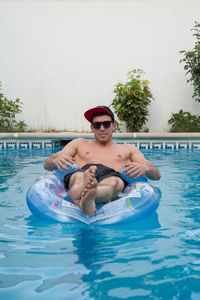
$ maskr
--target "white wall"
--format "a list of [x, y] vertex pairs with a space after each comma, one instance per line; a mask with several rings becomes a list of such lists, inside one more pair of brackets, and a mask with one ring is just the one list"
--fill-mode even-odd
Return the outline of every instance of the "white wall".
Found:
[[114, 85], [121, 80], [125, 79], [127, 72], [134, 68], [142, 68], [146, 73], [144, 77], [152, 82], [150, 86], [155, 98], [151, 105], [148, 126], [151, 132], [168, 131], [167, 122], [172, 112], [176, 112], [181, 108], [194, 114], [200, 113], [200, 105], [192, 99], [193, 88], [187, 84], [183, 64], [178, 63], [181, 57], [179, 50], [191, 50], [194, 46], [194, 39], [190, 30], [194, 25], [194, 20], [199, 21], [200, 1], [196, 0], [104, 0], [45, 0], [32, 1], [28, 0], [0, 0], [0, 80], [5, 94], [12, 99], [18, 97], [24, 102], [22, 118], [26, 121], [31, 129], [83, 130], [89, 130], [89, 125], [83, 116], [83, 112], [90, 107], [98, 105], [110, 105], [112, 101]]

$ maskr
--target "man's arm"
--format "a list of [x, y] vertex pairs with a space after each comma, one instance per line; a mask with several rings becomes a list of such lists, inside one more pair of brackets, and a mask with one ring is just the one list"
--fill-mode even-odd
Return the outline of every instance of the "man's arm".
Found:
[[47, 170], [51, 171], [57, 168], [62, 171], [67, 170], [68, 170], [67, 166], [71, 166], [71, 164], [75, 163], [75, 162], [74, 158], [77, 152], [77, 148], [78, 142], [77, 140], [74, 140], [70, 142], [60, 151], [47, 158], [44, 164], [44, 168]]
[[139, 149], [131, 145], [132, 149], [131, 150], [131, 162], [125, 165], [125, 173], [127, 176], [132, 178], [135, 179], [142, 175], [146, 175], [149, 179], [154, 180], [159, 180], [161, 176], [159, 171], [155, 165], [145, 158], [143, 154], [139, 151]]

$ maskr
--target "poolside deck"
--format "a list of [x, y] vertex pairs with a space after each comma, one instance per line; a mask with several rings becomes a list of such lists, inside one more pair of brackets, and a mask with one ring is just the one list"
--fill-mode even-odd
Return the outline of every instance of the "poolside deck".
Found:
[[[66, 139], [83, 137], [86, 138], [91, 138], [93, 137], [93, 133], [83, 132], [25, 132], [23, 133], [0, 133], [0, 139], [40, 139], [44, 138], [51, 139]], [[141, 139], [192, 139], [200, 139], [200, 132], [190, 133], [157, 133], [143, 133], [145, 132], [130, 133], [124, 132], [126, 133], [114, 133], [112, 137], [116, 138]]]

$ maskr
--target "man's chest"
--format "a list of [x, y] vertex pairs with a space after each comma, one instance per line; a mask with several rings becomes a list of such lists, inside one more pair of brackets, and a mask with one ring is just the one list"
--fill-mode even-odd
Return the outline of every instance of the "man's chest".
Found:
[[111, 161], [120, 161], [129, 159], [130, 155], [128, 151], [127, 151], [121, 147], [118, 146], [114, 147], [107, 148], [105, 147], [100, 147], [88, 146], [78, 150], [77, 156], [81, 159], [85, 160], [96, 160], [96, 159], [100, 161], [100, 160]]

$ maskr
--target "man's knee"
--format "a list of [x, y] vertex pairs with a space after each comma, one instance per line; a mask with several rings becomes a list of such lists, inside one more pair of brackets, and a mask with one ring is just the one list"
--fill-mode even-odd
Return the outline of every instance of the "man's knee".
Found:
[[73, 187], [72, 186], [72, 185], [77, 184], [78, 184], [82, 181], [84, 173], [82, 172], [76, 172], [71, 176], [69, 184], [69, 188]]
[[109, 185], [110, 188], [114, 193], [122, 191], [124, 187], [124, 184], [120, 177], [114, 176], [113, 176], [108, 178], [107, 178], [103, 180], [98, 184], [101, 185]]

